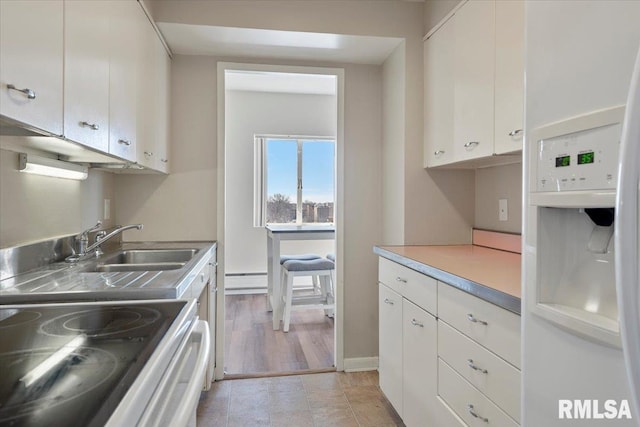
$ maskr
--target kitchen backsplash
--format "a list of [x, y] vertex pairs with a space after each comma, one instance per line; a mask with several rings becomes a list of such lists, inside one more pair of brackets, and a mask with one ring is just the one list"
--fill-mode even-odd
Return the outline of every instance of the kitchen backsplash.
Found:
[[[517, 163], [509, 165], [478, 169], [476, 171], [475, 220], [474, 228], [516, 233], [522, 233], [522, 163]], [[506, 199], [508, 206], [508, 221], [499, 221], [499, 199]]]

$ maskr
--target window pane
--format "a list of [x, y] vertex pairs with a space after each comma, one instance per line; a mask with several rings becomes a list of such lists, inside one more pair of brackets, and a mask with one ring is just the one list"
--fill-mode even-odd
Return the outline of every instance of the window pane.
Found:
[[287, 140], [267, 139], [266, 147], [267, 149], [267, 175], [267, 198], [266, 223], [295, 223], [296, 219], [297, 175], [297, 142], [292, 140]]
[[334, 223], [334, 217], [335, 143], [332, 141], [303, 141], [302, 181], [303, 185], [302, 195], [303, 205], [303, 223]]

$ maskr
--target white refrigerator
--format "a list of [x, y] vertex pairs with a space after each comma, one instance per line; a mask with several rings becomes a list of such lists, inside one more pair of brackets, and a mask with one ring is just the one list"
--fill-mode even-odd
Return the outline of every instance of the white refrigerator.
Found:
[[640, 99], [640, 1], [573, 0], [544, 1], [527, 1], [525, 11], [525, 148], [523, 152], [524, 178], [522, 343], [522, 425], [528, 427], [581, 426], [640, 426], [640, 348], [639, 233]]

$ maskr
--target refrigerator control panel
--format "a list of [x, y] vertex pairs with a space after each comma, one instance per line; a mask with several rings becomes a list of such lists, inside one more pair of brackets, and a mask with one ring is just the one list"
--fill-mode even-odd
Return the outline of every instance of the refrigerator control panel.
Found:
[[622, 125], [617, 123], [537, 140], [537, 192], [550, 192], [615, 189], [617, 184], [617, 170], [619, 149]]

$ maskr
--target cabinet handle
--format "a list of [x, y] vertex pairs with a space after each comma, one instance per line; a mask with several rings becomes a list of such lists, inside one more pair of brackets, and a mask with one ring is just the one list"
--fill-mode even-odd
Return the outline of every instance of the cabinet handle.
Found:
[[145, 151], [144, 150], [144, 155], [149, 156], [153, 156], [153, 152]]
[[464, 144], [464, 147], [468, 149], [472, 149], [479, 145], [481, 143], [478, 141], [471, 141]]
[[436, 150], [434, 153], [435, 156], [439, 156], [445, 153], [445, 150]]
[[396, 281], [404, 283], [407, 283], [407, 279], [402, 278], [398, 276], [397, 278], [396, 276]]
[[131, 143], [129, 140], [120, 139], [117, 141], [119, 144], [123, 144], [130, 147]]
[[480, 320], [475, 318], [473, 315], [474, 314], [468, 313], [467, 316], [468, 320], [473, 323], [478, 323], [486, 326], [489, 324], [485, 321]]
[[168, 161], [168, 159], [161, 159], [162, 164], [163, 163], [167, 163]]
[[472, 404], [468, 404], [467, 407], [468, 411], [472, 416], [481, 420], [487, 423], [489, 422], [488, 418], [485, 418], [476, 413]]
[[394, 302], [391, 300], [387, 298], [385, 298], [384, 301], [384, 303], [391, 305], [394, 305]]
[[205, 277], [204, 273], [200, 275], [201, 282], [204, 282], [204, 277]]
[[512, 137], [515, 136], [516, 136], [523, 132], [523, 129], [518, 129], [516, 130], [510, 131], [508, 135]]
[[83, 122], [80, 122], [80, 126], [84, 127], [88, 127], [92, 129], [93, 130], [99, 130], [99, 125], [95, 123], [91, 124], [85, 121], [81, 121]]
[[28, 99], [35, 99], [36, 97], [36, 93], [32, 90], [28, 88], [20, 89], [19, 89], [12, 84], [7, 84], [7, 89], [12, 90], [14, 90], [22, 93], [26, 95]]
[[420, 322], [416, 321], [415, 317], [413, 320], [412, 318], [411, 324], [415, 326], [418, 326], [423, 328], [424, 326], [424, 324]]
[[473, 359], [468, 359], [467, 362], [468, 362], [468, 366], [474, 370], [478, 371], [484, 374], [488, 374], [488, 371], [485, 369], [481, 368], [474, 364]]

